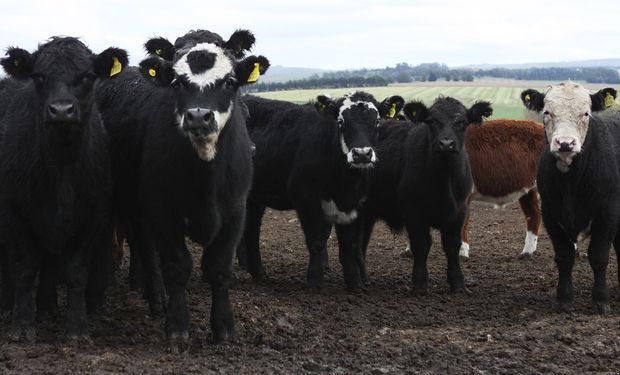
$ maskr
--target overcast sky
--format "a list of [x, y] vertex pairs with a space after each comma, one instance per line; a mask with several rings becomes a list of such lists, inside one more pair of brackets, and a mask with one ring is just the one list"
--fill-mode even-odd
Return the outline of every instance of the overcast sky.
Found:
[[17, 46], [33, 51], [40, 42], [53, 35], [79, 36], [96, 53], [112, 45], [127, 49], [130, 55], [130, 62], [135, 65], [144, 57], [143, 44], [149, 37], [162, 36], [172, 40], [190, 30], [200, 28], [217, 32], [226, 39], [236, 28], [250, 29], [258, 39], [252, 53], [266, 55], [274, 65], [336, 69], [392, 66], [399, 62], [414, 64], [425, 62], [439, 62], [454, 66], [484, 63], [514, 63], [562, 61], [620, 57], [620, 0], [565, 0], [561, 1], [527, 0], [511, 1], [493, 0], [365, 1], [314, 0], [310, 1], [242, 0], [196, 1], [176, 0], [157, 1], [105, 0], [90, 4], [84, 0], [56, 0], [48, 1], [19, 0], [3, 3], [0, 15], [0, 47]]

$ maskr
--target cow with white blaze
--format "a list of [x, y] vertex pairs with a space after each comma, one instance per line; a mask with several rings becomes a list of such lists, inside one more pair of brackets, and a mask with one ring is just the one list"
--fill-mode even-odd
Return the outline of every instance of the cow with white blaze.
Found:
[[618, 228], [620, 221], [620, 117], [603, 119], [594, 113], [605, 109], [606, 101], [613, 102], [617, 91], [607, 87], [592, 95], [583, 86], [569, 81], [559, 85], [549, 86], [544, 93], [531, 89], [524, 91], [521, 96], [524, 105], [529, 109], [542, 113], [547, 143], [540, 159], [537, 181], [541, 199], [541, 209], [544, 224], [553, 245], [559, 278], [556, 297], [561, 309], [565, 309], [573, 300], [572, 270], [576, 256], [575, 242], [590, 236], [587, 254], [594, 276], [592, 299], [595, 312], [602, 314], [609, 310], [609, 295], [606, 280], [609, 252], [612, 242], [620, 265], [620, 239]]
[[[380, 135], [377, 147], [380, 158], [374, 171], [375, 181], [362, 211], [363, 235], [360, 257], [364, 258], [374, 223], [381, 218], [395, 231], [406, 229], [410, 239], [413, 256], [412, 280], [414, 293], [426, 293], [428, 286], [427, 258], [431, 245], [431, 228], [440, 229], [442, 246], [447, 258], [447, 273], [449, 286], [455, 291], [467, 291], [459, 260], [459, 250], [462, 242], [461, 235], [468, 208], [468, 198], [472, 191], [473, 185], [467, 152], [464, 146], [466, 127], [482, 122], [483, 118], [491, 115], [492, 111], [489, 102], [477, 102], [468, 109], [458, 100], [448, 97], [438, 97], [430, 108], [417, 101], [405, 104], [405, 112], [410, 113], [415, 126], [403, 121], [385, 124]], [[360, 259], [361, 273], [365, 272], [364, 260]]]
[[[245, 124], [246, 112], [240, 97], [240, 87], [256, 81], [270, 65], [264, 56], [239, 57], [253, 45], [255, 39], [249, 31], [239, 30], [226, 42], [215, 33], [197, 30], [177, 39], [175, 46], [163, 38], [151, 39], [145, 46], [153, 55], [140, 63], [140, 76], [133, 74], [127, 76], [124, 84], [106, 88], [109, 95], [101, 100], [107, 102], [106, 113], [119, 113], [126, 121], [110, 131], [113, 144], [139, 145], [139, 164], [134, 166], [139, 182], [135, 199], [139, 199], [139, 215], [145, 251], [155, 250], [159, 256], [168, 299], [166, 314], [166, 332], [174, 349], [188, 349], [189, 313], [185, 288], [192, 270], [192, 261], [185, 242], [186, 232], [194, 242], [203, 246], [202, 267], [203, 277], [212, 287], [211, 327], [215, 342], [230, 339], [234, 333], [234, 324], [228, 291], [234, 253], [243, 231], [245, 214], [245, 204], [252, 180], [251, 144]], [[128, 142], [123, 138], [127, 128], [137, 129], [138, 142]], [[130, 91], [135, 98], [114, 100], [116, 90]], [[130, 155], [137, 150], [119, 149], [121, 155]]]
[[307, 279], [309, 287], [321, 287], [323, 279], [323, 258], [326, 253], [326, 242], [333, 224], [336, 228], [345, 282], [349, 289], [360, 289], [363, 281], [357, 266], [356, 251], [358, 241], [355, 237], [358, 214], [367, 194], [372, 175], [372, 169], [381, 158], [374, 148], [380, 129], [380, 118], [396, 114], [395, 107], [402, 107], [404, 100], [398, 96], [393, 96], [380, 103], [370, 94], [363, 92], [354, 92], [335, 100], [323, 95], [318, 96], [315, 105], [301, 105], [249, 96], [243, 98], [249, 109], [248, 131], [257, 148], [254, 158], [254, 177], [251, 194], [248, 200], [248, 211], [244, 244], [246, 248], [248, 270], [255, 279], [264, 276], [259, 247], [260, 225], [266, 206], [281, 210], [294, 209], [297, 213], [309, 252]]

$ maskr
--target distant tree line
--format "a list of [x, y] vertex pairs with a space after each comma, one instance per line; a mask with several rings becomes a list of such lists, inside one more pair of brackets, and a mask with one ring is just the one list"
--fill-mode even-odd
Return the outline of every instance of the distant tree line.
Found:
[[524, 80], [542, 80], [561, 81], [569, 79], [591, 83], [620, 83], [620, 76], [617, 70], [609, 68], [541, 68], [516, 69], [498, 68], [482, 70], [458, 69], [450, 69], [447, 65], [438, 63], [425, 63], [414, 66], [402, 62], [393, 67], [387, 67], [383, 69], [366, 69], [329, 72], [314, 75], [307, 79], [297, 80], [291, 80], [286, 82], [260, 83], [249, 88], [252, 92], [290, 90], [297, 89], [335, 88], [386, 86], [391, 83], [407, 83], [416, 81], [421, 82], [442, 80], [451, 81], [464, 81], [471, 82], [477, 77], [491, 77]]

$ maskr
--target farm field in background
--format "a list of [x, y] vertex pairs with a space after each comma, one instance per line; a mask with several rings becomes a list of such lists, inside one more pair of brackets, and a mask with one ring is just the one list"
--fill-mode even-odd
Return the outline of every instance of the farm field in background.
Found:
[[[401, 95], [406, 101], [413, 100], [421, 100], [429, 106], [438, 95], [451, 96], [461, 101], [466, 105], [470, 105], [477, 100], [486, 100], [491, 102], [494, 110], [492, 118], [527, 119], [534, 119], [533, 114], [526, 110], [521, 103], [520, 94], [523, 90], [530, 88], [542, 90], [549, 84], [557, 84], [557, 82], [504, 80], [500, 79], [487, 79], [470, 82], [448, 82], [444, 81], [430, 82], [419, 82], [378, 87], [327, 89], [298, 90], [263, 92], [254, 94], [262, 97], [289, 101], [301, 104], [314, 99], [321, 94], [328, 94], [335, 98], [355, 90], [361, 90], [371, 93], [379, 101], [390, 95]], [[584, 86], [593, 91], [605, 87], [613, 87], [620, 91], [620, 85], [598, 84], [585, 84]]]

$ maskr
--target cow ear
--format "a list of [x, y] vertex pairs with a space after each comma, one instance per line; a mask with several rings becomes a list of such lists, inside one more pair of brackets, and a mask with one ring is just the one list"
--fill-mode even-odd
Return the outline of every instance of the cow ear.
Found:
[[600, 111], [605, 109], [613, 105], [615, 101], [617, 94], [616, 90], [608, 87], [600, 90], [594, 94], [590, 95], [592, 103], [591, 110], [594, 111]]
[[544, 94], [532, 89], [528, 89], [521, 93], [521, 99], [525, 107], [532, 111], [539, 112], [543, 111], [544, 105], [544, 99], [545, 95]]
[[238, 62], [235, 67], [235, 74], [240, 85], [244, 85], [254, 83], [258, 80], [259, 76], [264, 74], [270, 66], [268, 59], [263, 56], [250, 56]]
[[396, 95], [388, 97], [382, 101], [379, 107], [379, 113], [381, 118], [395, 118], [399, 112], [403, 109], [405, 103], [403, 97]]
[[96, 74], [101, 78], [107, 78], [115, 76], [121, 72], [128, 64], [127, 52], [122, 49], [111, 47], [94, 57], [94, 69]]
[[166, 87], [172, 83], [176, 76], [171, 62], [162, 59], [158, 57], [150, 57], [139, 63], [140, 71], [145, 78], [158, 86]]
[[174, 57], [176, 49], [173, 44], [166, 39], [162, 37], [157, 37], [149, 40], [145, 43], [144, 47], [149, 54], [153, 55], [158, 56], [168, 61], [172, 61]]
[[250, 31], [246, 30], [236, 30], [231, 36], [227, 42], [225, 42], [224, 47], [233, 53], [237, 59], [242, 58], [245, 54], [245, 52], [251, 49], [255, 42], [255, 37]]
[[336, 107], [336, 103], [329, 95], [325, 94], [323, 95], [318, 95], [314, 104], [315, 109], [321, 114], [329, 117], [336, 118], [338, 112]]
[[479, 124], [483, 122], [484, 118], [492, 116], [493, 110], [490, 103], [485, 101], [478, 101], [473, 104], [471, 108], [467, 112], [467, 118], [470, 124]]
[[28, 78], [32, 72], [32, 55], [27, 51], [20, 48], [12, 47], [7, 50], [6, 57], [1, 60], [0, 63], [7, 74], [12, 77], [20, 79]]
[[403, 110], [408, 120], [414, 123], [419, 123], [423, 122], [427, 119], [429, 114], [428, 109], [423, 102], [419, 101], [412, 101], [405, 105]]

